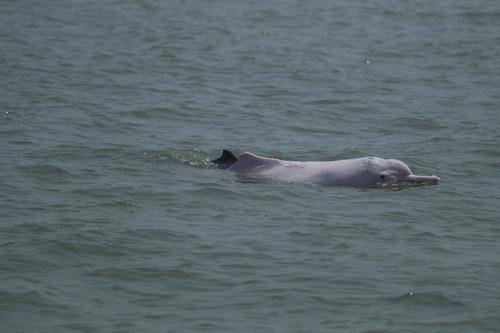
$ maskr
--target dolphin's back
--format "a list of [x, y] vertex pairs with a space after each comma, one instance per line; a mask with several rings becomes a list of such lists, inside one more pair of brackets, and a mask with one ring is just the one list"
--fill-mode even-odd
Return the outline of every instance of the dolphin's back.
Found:
[[290, 161], [264, 157], [251, 153], [246, 152], [239, 156], [238, 161], [231, 166], [228, 170], [238, 173], [271, 178], [284, 181], [313, 183], [325, 185], [346, 185], [365, 186], [368, 181], [366, 171], [370, 168], [370, 164], [377, 160], [377, 158], [362, 158], [323, 162], [312, 162]]
[[261, 173], [270, 168], [280, 163], [280, 160], [264, 157], [248, 152], [243, 152], [239, 157], [236, 163], [233, 164], [228, 170], [238, 173]]

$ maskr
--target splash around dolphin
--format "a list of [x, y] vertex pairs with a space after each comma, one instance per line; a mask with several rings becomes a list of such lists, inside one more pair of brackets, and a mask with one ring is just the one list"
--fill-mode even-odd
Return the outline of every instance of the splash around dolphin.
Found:
[[435, 175], [429, 176], [414, 175], [410, 169], [404, 162], [394, 159], [386, 159], [375, 157], [366, 157], [333, 161], [307, 162], [282, 160], [260, 156], [249, 152], [244, 152], [238, 158], [228, 150], [224, 150], [219, 158], [211, 161], [220, 168], [229, 170], [241, 175], [288, 182], [310, 183], [328, 186], [349, 186], [363, 188], [400, 184], [405, 185], [438, 185], [441, 179]]

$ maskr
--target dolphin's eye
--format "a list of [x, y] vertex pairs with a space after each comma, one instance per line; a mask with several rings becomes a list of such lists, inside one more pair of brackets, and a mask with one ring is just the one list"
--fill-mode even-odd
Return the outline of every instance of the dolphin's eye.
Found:
[[380, 175], [379, 178], [381, 179], [385, 179], [385, 175]]

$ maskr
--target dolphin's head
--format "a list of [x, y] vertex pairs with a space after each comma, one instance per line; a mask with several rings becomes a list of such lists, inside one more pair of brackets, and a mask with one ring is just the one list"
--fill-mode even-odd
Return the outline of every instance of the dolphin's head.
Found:
[[378, 165], [374, 170], [374, 177], [376, 177], [375, 184], [418, 184], [422, 185], [426, 184], [435, 185], [439, 184], [440, 178], [434, 175], [430, 176], [424, 176], [414, 175], [408, 166], [403, 162], [398, 160], [392, 159], [388, 159]]

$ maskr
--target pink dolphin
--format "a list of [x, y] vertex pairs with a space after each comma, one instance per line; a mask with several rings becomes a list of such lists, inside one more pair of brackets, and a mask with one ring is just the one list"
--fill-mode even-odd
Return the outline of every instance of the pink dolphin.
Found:
[[281, 181], [310, 183], [329, 186], [373, 187], [388, 184], [439, 184], [440, 178], [434, 175], [430, 176], [422, 176], [414, 175], [406, 164], [399, 160], [374, 157], [366, 157], [334, 161], [314, 162], [289, 161], [265, 157], [247, 152], [242, 153], [238, 158], [227, 150], [223, 150], [221, 157], [211, 161], [219, 167], [239, 174], [270, 179], [275, 179]]

